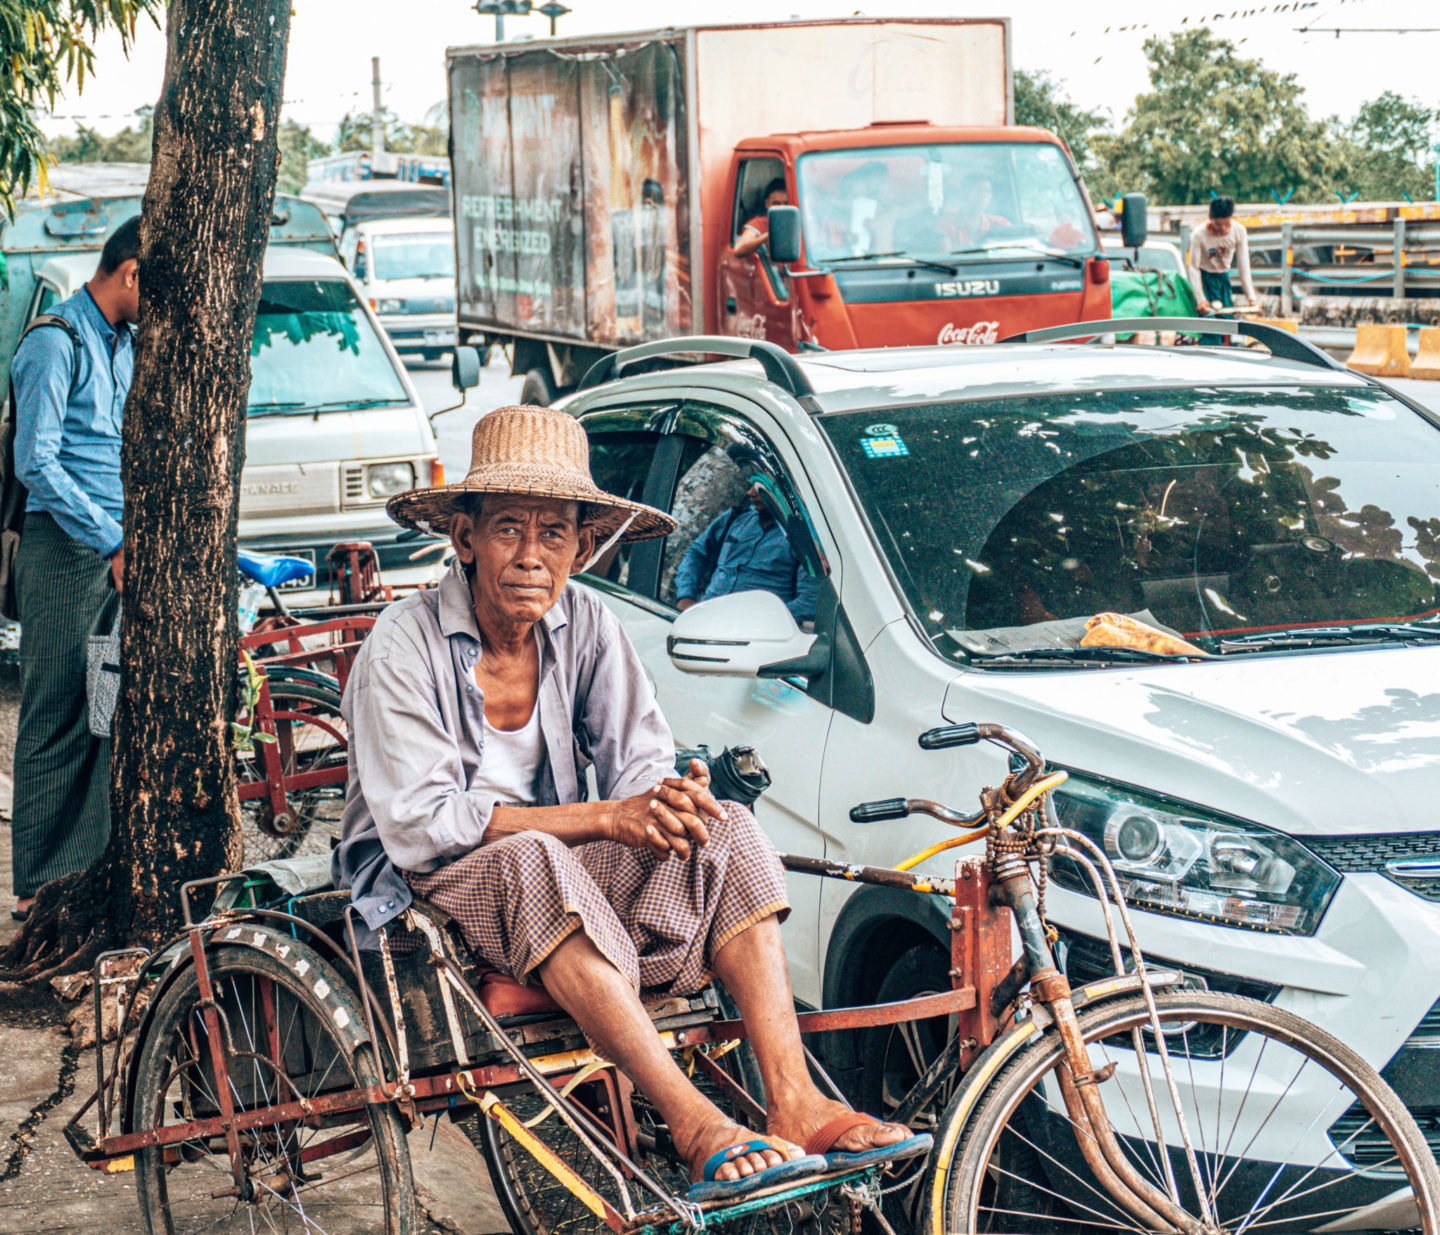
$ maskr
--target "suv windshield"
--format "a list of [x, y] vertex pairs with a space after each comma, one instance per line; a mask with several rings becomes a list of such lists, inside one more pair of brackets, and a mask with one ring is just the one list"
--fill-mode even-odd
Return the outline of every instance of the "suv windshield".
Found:
[[1432, 620], [1440, 609], [1440, 431], [1378, 389], [1200, 389], [1068, 393], [826, 416], [822, 419], [913, 611], [940, 653], [957, 660], [1077, 645], [1086, 618], [1100, 612], [1123, 612], [1184, 635], [1205, 650], [1223, 652], [1256, 642], [1284, 650], [1278, 632]]
[[381, 236], [374, 239], [372, 248], [373, 276], [383, 280], [437, 278], [453, 279], [455, 274], [455, 257], [452, 238], [444, 234], [416, 234]]
[[1091, 214], [1062, 149], [1047, 143], [954, 143], [827, 151], [802, 155], [796, 169], [808, 259], [822, 262], [851, 257], [982, 257], [987, 253], [1010, 258], [1049, 250], [1070, 255], [1094, 253], [1097, 245]]
[[402, 381], [370, 321], [348, 284], [338, 279], [265, 282], [258, 305], [252, 337], [252, 379], [249, 394], [249, 415], [312, 411], [322, 407], [372, 406], [381, 403], [409, 402]]

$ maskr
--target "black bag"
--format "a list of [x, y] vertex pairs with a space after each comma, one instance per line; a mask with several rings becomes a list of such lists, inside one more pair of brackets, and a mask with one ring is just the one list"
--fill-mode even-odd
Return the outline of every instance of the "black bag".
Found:
[[[15, 621], [19, 615], [15, 573], [15, 564], [24, 523], [27, 494], [15, 473], [16, 402], [12, 372], [4, 413], [0, 420], [0, 616]], [[60, 328], [70, 337], [75, 353], [70, 388], [72, 396], [78, 379], [83, 345], [76, 327], [65, 318], [52, 314], [41, 314], [30, 321], [22, 333], [20, 342], [33, 330], [46, 327]]]

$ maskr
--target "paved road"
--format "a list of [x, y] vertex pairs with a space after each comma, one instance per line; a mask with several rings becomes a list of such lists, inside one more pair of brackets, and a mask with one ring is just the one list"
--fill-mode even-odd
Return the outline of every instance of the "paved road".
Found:
[[[471, 432], [480, 415], [499, 406], [517, 403], [523, 379], [509, 377], [508, 366], [497, 350], [495, 361], [483, 372], [480, 386], [468, 392], [464, 406], [439, 416], [434, 422], [440, 456], [448, 481], [462, 479], [468, 470]], [[431, 415], [458, 402], [459, 398], [451, 383], [449, 363], [410, 367], [410, 373], [426, 409]]]

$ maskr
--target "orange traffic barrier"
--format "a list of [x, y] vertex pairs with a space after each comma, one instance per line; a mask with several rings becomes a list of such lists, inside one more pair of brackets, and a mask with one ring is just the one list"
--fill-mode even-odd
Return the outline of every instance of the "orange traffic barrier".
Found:
[[1407, 343], [1407, 331], [1405, 326], [1370, 323], [1363, 323], [1356, 327], [1355, 348], [1345, 364], [1352, 370], [1375, 376], [1406, 377], [1410, 375], [1411, 365]]
[[1298, 335], [1298, 321], [1293, 319], [1256, 318], [1255, 323], [1288, 332], [1293, 335]]
[[1410, 368], [1409, 377], [1427, 380], [1440, 380], [1440, 327], [1425, 327], [1418, 331], [1418, 353]]

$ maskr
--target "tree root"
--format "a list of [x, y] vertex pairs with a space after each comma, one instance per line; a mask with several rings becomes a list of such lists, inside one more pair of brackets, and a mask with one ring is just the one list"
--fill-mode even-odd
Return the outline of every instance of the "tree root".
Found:
[[88, 969], [101, 951], [124, 944], [128, 923], [115, 910], [112, 895], [113, 867], [103, 858], [86, 871], [65, 876], [43, 886], [19, 936], [0, 955], [0, 980], [38, 984], [58, 975]]

